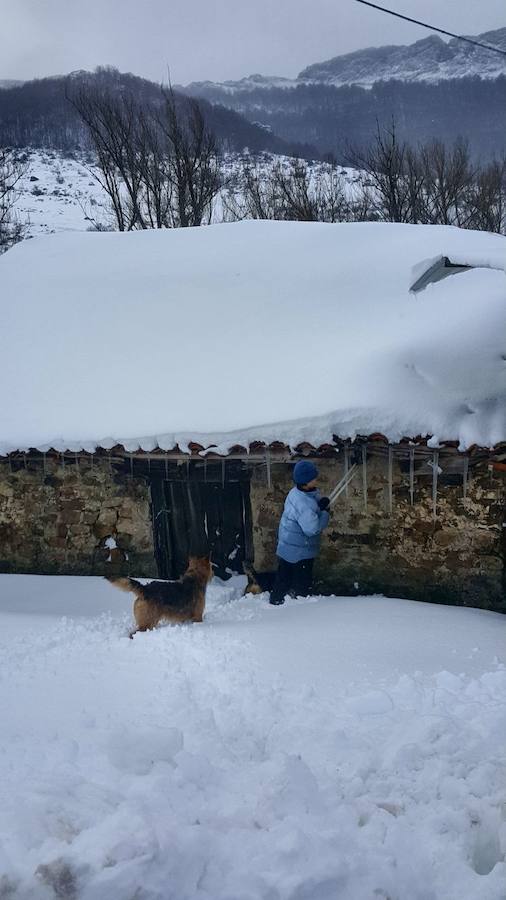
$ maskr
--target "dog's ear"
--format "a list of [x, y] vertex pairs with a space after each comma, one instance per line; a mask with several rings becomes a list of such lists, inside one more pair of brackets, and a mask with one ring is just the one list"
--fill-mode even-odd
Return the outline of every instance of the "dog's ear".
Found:
[[209, 555], [201, 556], [196, 558], [196, 568], [206, 575], [208, 581], [210, 581], [214, 575], [212, 566], [210, 560], [210, 553]]
[[196, 539], [191, 542], [189, 550], [189, 559], [206, 559], [210, 561], [211, 551], [207, 539]]
[[188, 565], [195, 565], [202, 568], [208, 568], [212, 571], [212, 566], [210, 558], [210, 553], [204, 556], [200, 555], [193, 555], [189, 557], [189, 561]]
[[201, 554], [196, 554], [194, 555], [189, 557], [190, 560], [194, 560], [199, 562], [200, 563], [211, 563], [210, 554], [203, 555]]

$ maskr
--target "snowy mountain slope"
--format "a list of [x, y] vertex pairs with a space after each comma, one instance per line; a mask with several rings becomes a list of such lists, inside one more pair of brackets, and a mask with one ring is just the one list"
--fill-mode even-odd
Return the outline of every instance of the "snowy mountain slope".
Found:
[[[502, 157], [506, 149], [506, 57], [454, 40], [447, 43], [437, 36], [430, 36], [411, 45], [367, 48], [309, 66], [293, 79], [253, 75], [237, 81], [192, 83], [182, 90], [189, 94], [233, 109], [251, 121], [263, 125], [287, 141], [310, 142], [323, 154], [331, 152], [344, 162], [350, 145], [367, 143], [373, 139], [377, 122], [386, 128], [395, 118], [399, 137], [414, 145], [438, 139], [451, 146], [461, 136], [467, 138], [473, 158], [479, 162]], [[506, 50], [506, 27], [477, 37]]]
[[106, 227], [110, 219], [108, 198], [92, 174], [94, 157], [88, 153], [76, 153], [71, 156], [62, 154], [57, 151], [28, 149], [20, 152], [26, 172], [18, 185], [14, 212], [17, 218], [25, 227], [25, 236], [29, 237], [63, 231], [86, 231], [98, 223]]
[[[377, 81], [395, 79], [406, 81], [417, 81], [436, 82], [449, 79], [476, 77], [490, 79], [506, 74], [506, 58], [470, 44], [454, 39], [447, 42], [437, 35], [432, 35], [409, 45], [374, 47], [339, 56], [324, 62], [309, 66], [299, 74], [297, 81], [319, 82], [339, 86], [350, 84], [369, 86]], [[475, 39], [506, 50], [506, 28], [477, 35]]]
[[133, 900], [393, 900], [504, 900], [506, 857], [504, 744], [506, 739], [504, 617], [488, 612], [375, 597], [290, 599], [283, 607], [270, 607], [266, 595], [240, 597], [244, 578], [210, 584], [203, 625], [168, 627], [128, 640], [132, 598], [113, 590], [103, 579], [1, 575], [0, 580], [0, 755], [0, 892], [10, 900]]
[[21, 86], [23, 83], [23, 81], [12, 79], [0, 79], [0, 89], [8, 89]]
[[[98, 227], [107, 229], [112, 223], [109, 200], [104, 190], [93, 176], [95, 170], [93, 154], [89, 152], [62, 153], [56, 150], [28, 149], [20, 151], [26, 172], [16, 187], [18, 195], [14, 208], [14, 214], [25, 227], [25, 236], [29, 237], [66, 231], [87, 231]], [[221, 222], [227, 215], [225, 200], [232, 195], [239, 201], [241, 197], [241, 184], [245, 165], [249, 165], [268, 176], [274, 166], [291, 166], [294, 158], [266, 153], [251, 155], [247, 154], [227, 153], [221, 161], [225, 188], [215, 201], [212, 216], [212, 222]], [[353, 194], [353, 186], [358, 174], [351, 168], [340, 168], [344, 188]], [[317, 173], [327, 168], [324, 163], [309, 164], [310, 171]]]
[[204, 81], [200, 82], [193, 82], [187, 86], [184, 90], [199, 89], [204, 92], [208, 90], [221, 89], [227, 94], [233, 94], [256, 89], [289, 88], [293, 87], [298, 83], [296, 79], [279, 76], [265, 76], [257, 73], [246, 76], [239, 80], [226, 80], [223, 82]]
[[[230, 80], [223, 82], [193, 82], [185, 87], [188, 92], [211, 97], [216, 102], [221, 92], [225, 96], [250, 92], [254, 90], [271, 90], [279, 87], [288, 89], [307, 84], [324, 84], [337, 87], [348, 85], [370, 86], [378, 81], [389, 80], [436, 82], [443, 80], [475, 77], [493, 79], [506, 74], [506, 58], [475, 46], [452, 38], [448, 43], [437, 35], [432, 35], [409, 45], [392, 45], [365, 48], [308, 66], [294, 79], [277, 76], [249, 75], [237, 81]], [[506, 27], [475, 36], [476, 40], [506, 50]]]

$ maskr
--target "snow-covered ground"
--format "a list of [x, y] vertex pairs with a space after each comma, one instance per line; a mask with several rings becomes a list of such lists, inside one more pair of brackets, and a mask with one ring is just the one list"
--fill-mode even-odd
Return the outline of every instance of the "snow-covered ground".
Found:
[[[93, 154], [80, 152], [66, 155], [54, 150], [48, 150], [28, 148], [20, 153], [26, 170], [17, 188], [19, 194], [14, 207], [17, 217], [25, 226], [25, 236], [30, 237], [64, 231], [83, 231], [109, 227], [113, 223], [108, 196], [94, 176], [95, 168]], [[280, 164], [288, 169], [293, 161], [289, 157], [277, 156], [266, 153], [253, 157], [245, 154], [226, 154], [222, 164], [225, 187], [214, 203], [212, 218], [213, 222], [219, 222], [230, 217], [229, 208], [232, 194], [240, 203], [242, 170], [245, 165], [253, 166], [259, 172], [268, 174], [273, 167]], [[353, 197], [356, 192], [357, 171], [340, 167], [344, 187]], [[329, 169], [326, 164], [316, 163], [309, 168], [316, 174]]]
[[25, 168], [25, 173], [18, 186], [19, 196], [15, 205], [15, 211], [20, 221], [26, 225], [26, 234], [31, 237], [61, 231], [84, 231], [94, 227], [94, 223], [106, 224], [109, 220], [109, 204], [105, 193], [92, 174], [93, 160], [91, 154], [77, 153], [72, 156], [65, 156], [54, 150], [27, 149], [21, 153]]
[[127, 640], [131, 599], [98, 578], [0, 576], [0, 897], [15, 900], [48, 900], [59, 897], [93, 900], [376, 900], [503, 900], [506, 895], [506, 683], [504, 618], [494, 613], [374, 597], [298, 599], [270, 608], [266, 596], [241, 598], [242, 579], [212, 583], [203, 625], [168, 627]]

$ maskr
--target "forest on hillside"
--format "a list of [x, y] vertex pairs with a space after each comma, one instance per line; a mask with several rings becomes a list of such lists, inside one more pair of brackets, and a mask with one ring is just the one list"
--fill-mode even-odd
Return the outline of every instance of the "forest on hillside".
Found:
[[[46, 78], [30, 81], [16, 87], [0, 90], [0, 146], [17, 148], [28, 147], [52, 148], [63, 151], [83, 150], [91, 148], [88, 132], [66, 96], [82, 83], [97, 89], [135, 97], [140, 106], [158, 108], [164, 103], [160, 85], [128, 73], [120, 73], [115, 69], [106, 67], [97, 69], [94, 73], [80, 72], [67, 77]], [[200, 104], [206, 119], [224, 150], [241, 151], [247, 146], [251, 152], [268, 152], [309, 158], [317, 154], [313, 147], [281, 139], [267, 129], [249, 121], [236, 111], [202, 100]]]
[[294, 88], [262, 88], [225, 94], [214, 86], [198, 86], [199, 94], [210, 101], [225, 103], [252, 120], [260, 122], [287, 141], [304, 141], [314, 145], [322, 154], [333, 153], [342, 162], [346, 161], [346, 148], [349, 143], [368, 145], [374, 137], [377, 126], [387, 127], [394, 118], [400, 138], [415, 144], [436, 139], [452, 145], [459, 136], [467, 140], [474, 159], [483, 161], [502, 156], [506, 150], [506, 77], [502, 76], [494, 80], [483, 80], [477, 77], [447, 80], [437, 83], [394, 81], [378, 82], [368, 89], [355, 86], [336, 87], [319, 84], [301, 84]]

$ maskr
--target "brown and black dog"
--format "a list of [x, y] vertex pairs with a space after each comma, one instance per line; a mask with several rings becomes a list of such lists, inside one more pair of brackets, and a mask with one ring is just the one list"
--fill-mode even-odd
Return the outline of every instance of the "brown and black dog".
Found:
[[144, 585], [134, 579], [127, 577], [106, 576], [107, 580], [122, 591], [135, 593], [133, 612], [137, 627], [129, 633], [131, 639], [136, 632], [151, 630], [163, 621], [178, 623], [191, 621], [202, 622], [205, 604], [206, 587], [213, 575], [210, 559], [206, 557], [190, 557], [187, 569], [178, 581], [153, 581]]
[[265, 592], [271, 592], [274, 586], [276, 578], [276, 573], [271, 571], [265, 572], [257, 572], [249, 561], [243, 561], [243, 570], [247, 577], [248, 582], [243, 593], [259, 594]]

